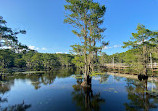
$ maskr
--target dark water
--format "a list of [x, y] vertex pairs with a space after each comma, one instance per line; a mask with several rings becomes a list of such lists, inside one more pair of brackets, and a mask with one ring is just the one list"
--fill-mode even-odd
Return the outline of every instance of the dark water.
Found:
[[129, 79], [108, 75], [107, 74], [103, 75], [94, 76], [92, 79], [92, 88], [83, 88], [79, 86], [83, 79], [77, 78], [76, 79], [72, 70], [61, 70], [50, 74], [45, 74], [41, 76], [28, 76], [14, 77], [10, 78], [3, 82], [0, 86], [0, 110], [9, 111], [26, 111], [24, 110], [33, 111], [79, 111], [83, 110], [90, 111], [106, 111], [104, 110], [111, 111], [138, 111], [136, 110], [147, 111], [149, 110], [154, 111], [158, 111], [158, 100], [156, 96], [153, 96], [153, 93], [150, 93], [150, 91], [156, 91], [158, 88], [158, 83], [154, 82], [150, 82], [146, 83], [146, 81], [140, 81]]

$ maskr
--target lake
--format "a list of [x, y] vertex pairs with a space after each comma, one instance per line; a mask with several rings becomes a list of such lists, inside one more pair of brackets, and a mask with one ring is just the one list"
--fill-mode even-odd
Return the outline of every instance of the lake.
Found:
[[151, 81], [152, 82], [134, 80], [110, 75], [105, 73], [106, 74], [97, 75], [92, 77], [92, 83], [91, 88], [83, 88], [80, 86], [82, 79], [75, 76], [75, 72], [70, 69], [62, 70], [56, 71], [52, 73], [35, 76], [22, 76], [10, 77], [3, 81], [0, 85], [0, 110], [9, 111], [67, 111], [106, 111], [104, 110], [111, 111], [127, 111], [125, 110], [131, 111], [136, 110], [149, 111], [147, 110], [154, 111], [158, 111], [158, 97], [154, 95], [158, 88], [158, 83]]

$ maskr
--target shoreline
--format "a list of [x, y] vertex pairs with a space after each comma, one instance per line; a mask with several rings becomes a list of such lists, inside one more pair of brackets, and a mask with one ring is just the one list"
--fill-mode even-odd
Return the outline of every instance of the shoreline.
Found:
[[[115, 73], [111, 72], [107, 72], [108, 75], [118, 76], [121, 77], [125, 77], [131, 79], [137, 79], [138, 81], [138, 75], [134, 75], [126, 74]], [[158, 77], [148, 77], [148, 81], [154, 81], [158, 82]]]

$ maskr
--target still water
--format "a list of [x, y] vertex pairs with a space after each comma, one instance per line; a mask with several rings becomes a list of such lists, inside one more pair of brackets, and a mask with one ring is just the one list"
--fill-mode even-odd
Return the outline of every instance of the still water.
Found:
[[7, 79], [0, 84], [0, 110], [3, 111], [61, 111], [101, 111], [127, 111], [125, 110], [132, 111], [138, 111], [136, 110], [147, 111], [149, 110], [154, 111], [158, 111], [158, 97], [153, 95], [157, 93], [151, 93], [151, 91], [157, 91], [158, 87], [158, 83], [154, 82], [150, 82], [134, 80], [110, 75], [106, 74], [97, 75], [92, 77], [92, 84], [91, 88], [82, 88], [80, 85], [83, 79], [79, 78], [75, 78], [74, 72], [70, 69], [65, 69], [64, 71], [62, 70], [54, 72], [49, 74], [45, 74], [40, 76], [21, 76], [11, 77]]

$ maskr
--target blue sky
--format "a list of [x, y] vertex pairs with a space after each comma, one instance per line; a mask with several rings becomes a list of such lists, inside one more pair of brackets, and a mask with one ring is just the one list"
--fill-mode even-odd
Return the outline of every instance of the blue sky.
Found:
[[[21, 29], [25, 29], [28, 33], [25, 35], [19, 35], [19, 41], [41, 52], [54, 53], [59, 52], [68, 53], [70, 49], [70, 45], [72, 45], [79, 42], [79, 39], [70, 31], [73, 29], [71, 25], [63, 23], [65, 17], [64, 16], [65, 12], [64, 8], [65, 0], [0, 0], [0, 16], [3, 16], [8, 23], [7, 25], [15, 30]], [[144, 24], [148, 28], [152, 30], [158, 30], [158, 0], [94, 0], [102, 4], [103, 4], [107, 7], [107, 11], [104, 17], [105, 22], [104, 22], [103, 26], [107, 28], [103, 35], [105, 36], [104, 40], [110, 42], [110, 45], [106, 47], [103, 51], [109, 54], [113, 54], [113, 53], [126, 51], [128, 49], [122, 49], [123, 42], [129, 40], [132, 32], [136, 32], [135, 30], [138, 23]]]

